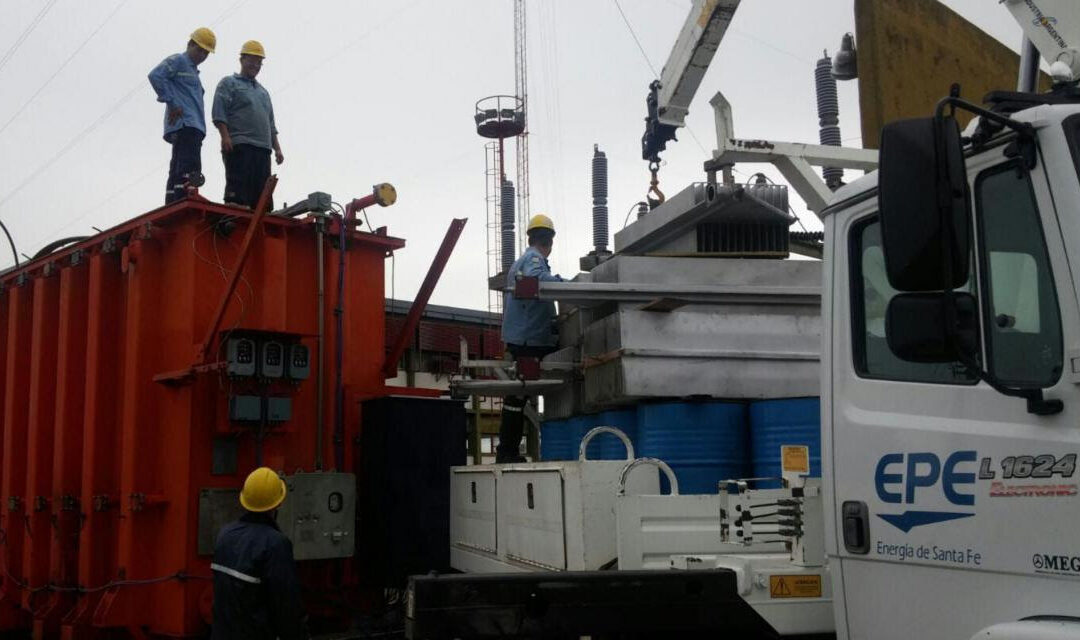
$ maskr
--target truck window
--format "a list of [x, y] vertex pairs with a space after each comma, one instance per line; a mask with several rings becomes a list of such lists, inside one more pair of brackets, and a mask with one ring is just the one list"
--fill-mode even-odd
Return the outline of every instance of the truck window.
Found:
[[893, 354], [886, 341], [885, 319], [888, 302], [898, 293], [888, 283], [881, 243], [880, 224], [876, 217], [858, 224], [853, 228], [850, 241], [852, 271], [851, 294], [854, 365], [857, 372], [861, 377], [890, 380], [956, 384], [973, 384], [977, 379], [961, 363], [918, 363], [903, 361]]
[[1062, 372], [1063, 348], [1060, 314], [1045, 241], [1029, 175], [1012, 162], [980, 173], [975, 182], [976, 205], [982, 248], [980, 255], [984, 284], [984, 323], [987, 339], [987, 361], [990, 369], [1003, 383], [1023, 387], [1049, 387], [1058, 380]]

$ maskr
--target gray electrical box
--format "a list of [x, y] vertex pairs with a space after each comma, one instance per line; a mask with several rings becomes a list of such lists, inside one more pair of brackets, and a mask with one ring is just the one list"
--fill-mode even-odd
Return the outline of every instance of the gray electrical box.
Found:
[[256, 371], [256, 345], [253, 339], [247, 338], [230, 338], [226, 344], [227, 372], [229, 376], [254, 376]]
[[279, 378], [284, 375], [286, 354], [284, 345], [277, 341], [269, 340], [262, 343], [260, 349], [260, 375], [266, 378]]
[[229, 420], [236, 421], [256, 422], [262, 420], [261, 399], [259, 396], [247, 395], [234, 395], [229, 397]]
[[199, 496], [198, 515], [197, 550], [198, 555], [213, 555], [217, 535], [222, 527], [238, 518], [245, 513], [239, 501], [240, 490], [236, 488], [202, 488]]
[[267, 400], [267, 408], [268, 414], [266, 419], [270, 422], [285, 422], [291, 420], [291, 398], [287, 397], [269, 397]]
[[280, 509], [277, 520], [279, 526], [293, 543], [294, 556], [296, 560], [308, 560], [352, 557], [355, 549], [356, 479], [354, 474], [327, 472], [323, 473], [299, 473], [284, 478], [288, 488], [287, 496]]
[[288, 364], [288, 377], [294, 380], [300, 380], [307, 379], [310, 375], [310, 353], [309, 349], [306, 345], [299, 343], [294, 343], [288, 346], [289, 353]]

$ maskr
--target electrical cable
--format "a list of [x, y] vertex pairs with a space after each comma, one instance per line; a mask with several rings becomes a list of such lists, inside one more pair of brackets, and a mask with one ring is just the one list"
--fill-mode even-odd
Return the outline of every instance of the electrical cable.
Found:
[[73, 236], [56, 240], [42, 247], [33, 257], [34, 260], [46, 256], [67, 245], [74, 244], [88, 239], [92, 236]]
[[630, 214], [640, 206], [641, 202], [637, 202], [632, 205], [630, 209], [627, 213], [624, 219], [624, 223], [622, 227], [623, 229], [627, 226]]
[[655, 79], [659, 79], [659, 75], [648, 57], [631, 24], [623, 10], [618, 0], [613, 0], [613, 1], [637, 46], [641, 53], [646, 63], [651, 70]]
[[42, 8], [31, 22], [2, 57], [0, 57], [0, 71], [7, 64], [24, 42], [34, 30], [45, 16], [57, 2], [57, 0], [49, 0]]
[[336, 49], [332, 53], [313, 64], [291, 81], [283, 85], [278, 90], [278, 94], [282, 94], [290, 89], [299, 82], [310, 78], [313, 72], [328, 62], [339, 58], [345, 51], [359, 43], [369, 39], [369, 36], [378, 31], [385, 31], [387, 26], [421, 3], [417, 0], [403, 8], [386, 20], [377, 20], [370, 22], [373, 26], [360, 33], [353, 39]]
[[0, 134], [7, 129], [10, 124], [17, 119], [30, 104], [36, 99], [82, 50], [113, 18], [130, 0], [122, 0], [108, 15], [76, 48], [34, 93], [30, 98], [25, 101], [9, 118], [0, 128]]
[[[774, 185], [778, 184], [767, 175], [761, 172], [758, 172], [753, 175], [748, 177], [746, 185], [751, 185], [750, 180], [754, 180], [758, 175], [765, 179], [770, 184]], [[808, 229], [805, 226], [798, 215], [794, 210], [789, 203], [788, 206], [788, 211], [790, 212], [804, 232], [809, 233]]]
[[130, 89], [131, 90], [115, 103], [100, 117], [84, 129], [48, 160], [39, 166], [14, 188], [7, 193], [0, 201], [0, 207], [2, 207], [44, 172], [68, 153], [87, 136], [95, 130], [117, 111], [133, 98], [143, 85], [142, 80]]
[[[87, 136], [95, 130], [122, 107], [131, 100], [143, 85], [144, 80], [140, 79], [123, 97], [111, 106], [91, 124], [79, 133], [47, 161], [36, 169], [4, 197], [0, 201], [0, 208], [10, 200], [45, 171], [67, 154]], [[219, 23], [231, 17], [230, 12], [233, 12], [248, 0], [237, 0], [218, 17], [212, 24], [215, 26]], [[50, 4], [43, 11], [55, 4], [56, 0], [50, 0]], [[0, 67], [4, 64], [0, 61]], [[110, 196], [109, 200], [115, 196]]]
[[236, 0], [233, 4], [226, 8], [215, 20], [211, 22], [211, 26], [216, 26], [232, 17], [241, 6], [245, 4], [248, 0]]
[[9, 243], [13, 256], [14, 262], [14, 266], [18, 267], [20, 263], [18, 253], [14, 244], [13, 239], [8, 229], [4, 223], [0, 220], [0, 229], [2, 229]]
[[[53, 592], [87, 594], [95, 593], [122, 586], [137, 586], [157, 584], [173, 580], [212, 580], [212, 576], [190, 575], [181, 570], [169, 575], [146, 579], [124, 579], [114, 580], [95, 587], [83, 587], [79, 586], [71, 587], [61, 586], [50, 582], [37, 586], [33, 586], [12, 575], [8, 570], [4, 553], [0, 553], [0, 574], [18, 588], [33, 594], [43, 592]], [[7, 536], [4, 530], [0, 528], [0, 547], [7, 547]]]
[[[162, 173], [162, 169], [168, 166], [169, 162], [167, 161], [157, 165], [127, 184], [116, 190], [106, 197], [95, 204], [87, 208], [79, 215], [49, 232], [45, 237], [50, 237], [62, 232], [64, 232], [71, 228], [77, 223], [100, 209], [120, 195], [151, 177]], [[91, 226], [95, 231], [102, 232], [98, 228]]]

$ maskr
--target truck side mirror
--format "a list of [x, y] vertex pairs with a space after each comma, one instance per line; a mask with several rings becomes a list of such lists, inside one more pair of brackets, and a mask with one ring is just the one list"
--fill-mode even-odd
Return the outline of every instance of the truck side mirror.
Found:
[[[976, 299], [971, 294], [964, 292], [942, 293], [907, 293], [895, 295], [889, 303], [886, 314], [886, 332], [889, 348], [896, 356], [905, 361], [927, 363], [943, 363], [954, 362], [961, 359], [960, 354], [966, 355], [965, 359], [974, 360], [978, 347], [978, 311]], [[950, 328], [944, 298], [947, 294], [953, 296], [952, 304], [955, 311], [954, 326]]]
[[891, 123], [883, 127], [879, 160], [879, 211], [886, 270], [890, 284], [899, 291], [920, 292], [951, 290], [961, 286], [968, 280], [970, 241], [970, 197], [959, 127], [952, 116], [939, 115], [933, 118], [908, 119]]

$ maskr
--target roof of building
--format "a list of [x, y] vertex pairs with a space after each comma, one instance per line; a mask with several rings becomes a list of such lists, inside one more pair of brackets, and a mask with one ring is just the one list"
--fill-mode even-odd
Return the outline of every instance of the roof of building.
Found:
[[[428, 304], [423, 313], [423, 318], [434, 320], [442, 320], [484, 325], [497, 327], [501, 325], [501, 314], [485, 311], [447, 306]], [[385, 313], [389, 315], [406, 315], [413, 303], [409, 301], [392, 299], [385, 299]]]

